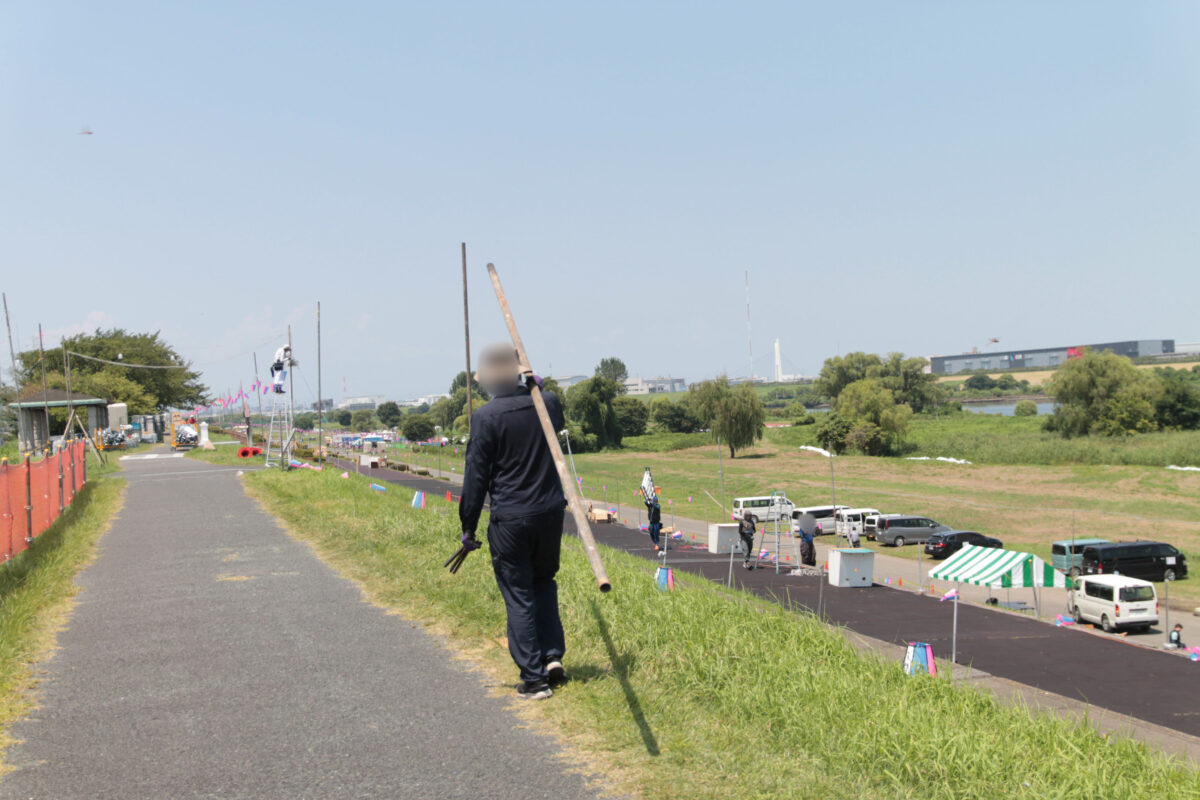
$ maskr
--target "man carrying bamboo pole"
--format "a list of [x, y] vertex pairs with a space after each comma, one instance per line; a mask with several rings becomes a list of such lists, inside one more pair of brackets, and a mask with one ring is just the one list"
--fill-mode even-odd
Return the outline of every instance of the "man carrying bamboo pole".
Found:
[[[512, 345], [490, 345], [482, 352], [476, 380], [494, 399], [473, 413], [466, 457], [460, 515], [464, 548], [478, 547], [476, 529], [485, 499], [490, 494], [490, 520], [487, 535], [494, 573], [506, 607], [509, 652], [520, 671], [519, 698], [544, 699], [553, 696], [551, 686], [567, 680], [561, 664], [566, 643], [558, 607], [556, 575], [558, 570], [566, 499], [528, 387], [523, 383], [521, 366]], [[560, 404], [553, 394], [542, 394], [556, 431], [565, 425]]]

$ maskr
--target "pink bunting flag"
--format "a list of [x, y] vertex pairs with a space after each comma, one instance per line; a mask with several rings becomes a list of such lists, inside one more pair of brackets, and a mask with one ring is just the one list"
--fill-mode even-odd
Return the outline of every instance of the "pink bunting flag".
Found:
[[343, 472], [339, 477], [344, 479], [348, 478], [348, 472]]

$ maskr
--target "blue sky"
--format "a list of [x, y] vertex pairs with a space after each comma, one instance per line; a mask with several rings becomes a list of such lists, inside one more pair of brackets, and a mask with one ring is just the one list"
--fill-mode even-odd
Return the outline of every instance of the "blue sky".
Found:
[[7, 3], [0, 15], [0, 259], [19, 344], [29, 344], [40, 321], [50, 337], [99, 325], [162, 331], [219, 391], [253, 379], [252, 352], [263, 366], [291, 322], [301, 363], [298, 398], [315, 398], [315, 304], [322, 301], [325, 395], [383, 394], [397, 399], [443, 390], [463, 362], [459, 242], [468, 242], [473, 340], [477, 347], [506, 335], [483, 267], [496, 262], [535, 366], [543, 373], [588, 372], [605, 355], [621, 356], [635, 375], [699, 378], [748, 372], [744, 271], [750, 271], [756, 373], [770, 371], [772, 340], [781, 338], [787, 372], [815, 373], [826, 356], [858, 349], [926, 354], [961, 352], [995, 337], [1014, 349], [1144, 337], [1200, 341], [1200, 225], [1200, 8], [1192, 3], [478, 3], [56, 2]]

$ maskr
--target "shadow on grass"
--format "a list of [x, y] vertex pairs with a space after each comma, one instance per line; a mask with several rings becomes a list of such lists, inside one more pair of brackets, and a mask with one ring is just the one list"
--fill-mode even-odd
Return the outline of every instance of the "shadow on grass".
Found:
[[628, 678], [628, 667], [631, 660], [630, 656], [618, 654], [607, 625], [594, 599], [591, 603], [591, 609], [612, 666], [612, 671], [620, 685], [632, 717], [639, 730], [648, 754], [652, 756], [657, 756], [661, 753], [657, 740], [647, 721], [639, 699]]

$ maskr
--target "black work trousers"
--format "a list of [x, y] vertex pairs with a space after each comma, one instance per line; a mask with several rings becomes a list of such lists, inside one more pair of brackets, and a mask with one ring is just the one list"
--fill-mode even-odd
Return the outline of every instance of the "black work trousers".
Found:
[[547, 679], [546, 662], [562, 659], [565, 649], [564, 633], [559, 613], [555, 576], [559, 567], [564, 511], [559, 509], [532, 516], [499, 520], [494, 517], [490, 520], [487, 535], [495, 576], [506, 606], [508, 648], [524, 682], [535, 682]]

